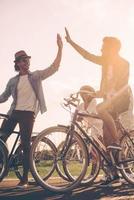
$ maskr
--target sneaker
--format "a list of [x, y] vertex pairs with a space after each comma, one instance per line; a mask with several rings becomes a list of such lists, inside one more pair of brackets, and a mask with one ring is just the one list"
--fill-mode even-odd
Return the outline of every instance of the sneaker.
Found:
[[36, 181], [34, 179], [30, 179], [28, 182], [28, 185], [38, 185]]
[[116, 176], [112, 178], [108, 177], [105, 181], [100, 184], [100, 187], [117, 187], [122, 185], [122, 181], [121, 183], [119, 176]]
[[19, 189], [26, 189], [28, 186], [28, 182], [21, 182], [21, 181], [17, 184], [16, 188]]
[[99, 183], [100, 182], [104, 182], [109, 178], [111, 177], [108, 177], [108, 176], [104, 174], [100, 179]]

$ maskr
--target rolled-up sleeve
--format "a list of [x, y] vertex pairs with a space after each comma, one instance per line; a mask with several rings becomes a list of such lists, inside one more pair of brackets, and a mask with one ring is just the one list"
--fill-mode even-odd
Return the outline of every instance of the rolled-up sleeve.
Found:
[[43, 80], [54, 74], [57, 70], [58, 71], [59, 66], [57, 67], [56, 67], [53, 65], [51, 65], [51, 66], [43, 70], [39, 70], [37, 71], [41, 80]]
[[2, 103], [8, 100], [8, 99], [11, 95], [10, 84], [10, 80], [7, 84], [5, 91], [0, 95], [0, 103]]

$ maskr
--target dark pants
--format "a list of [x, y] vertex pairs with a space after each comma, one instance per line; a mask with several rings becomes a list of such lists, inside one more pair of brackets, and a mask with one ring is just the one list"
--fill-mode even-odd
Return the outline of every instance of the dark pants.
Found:
[[4, 120], [1, 127], [1, 130], [3, 134], [1, 138], [4, 141], [8, 140], [7, 139], [11, 134], [15, 128], [18, 122], [19, 125], [21, 137], [21, 142], [23, 153], [23, 163], [22, 161], [23, 167], [23, 177], [24, 181], [28, 179], [29, 163], [30, 144], [30, 141], [35, 117], [34, 112], [28, 111], [24, 111], [14, 110], [8, 120]]

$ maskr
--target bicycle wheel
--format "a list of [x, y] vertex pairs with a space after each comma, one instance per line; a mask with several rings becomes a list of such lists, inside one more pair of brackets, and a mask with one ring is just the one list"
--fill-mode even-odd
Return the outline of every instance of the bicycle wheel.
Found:
[[21, 143], [17, 148], [14, 155], [13, 165], [14, 171], [16, 175], [19, 180], [22, 180], [23, 174], [23, 168], [22, 164], [23, 152], [21, 147]]
[[[37, 173], [41, 178], [44, 181], [50, 177], [53, 172], [55, 168], [55, 157], [57, 150], [54, 144], [47, 138], [44, 137], [39, 140], [38, 139], [33, 142], [31, 149], [30, 160], [31, 172], [34, 178], [36, 172]], [[32, 154], [32, 158], [31, 160], [31, 156]], [[35, 144], [37, 145], [34, 145]]]
[[[22, 161], [23, 155], [23, 151], [20, 143], [19, 145], [15, 151], [14, 155], [13, 164], [14, 171], [18, 179], [21, 181], [23, 177], [23, 171], [24, 173], [23, 168]], [[30, 182], [34, 183], [35, 182], [34, 180], [31, 176], [31, 173], [28, 178], [29, 182], [30, 184]], [[36, 136], [32, 136], [31, 141], [32, 142], [35, 140]]]
[[[35, 163], [33, 157], [35, 151], [38, 145], [43, 138], [51, 138], [52, 142], [54, 141], [54, 143], [56, 146], [63, 141], [65, 141], [65, 139], [67, 135], [69, 129], [67, 127], [63, 126], [54, 126], [56, 127], [51, 127], [42, 131], [36, 139], [32, 146], [30, 159], [31, 157], [31, 171], [35, 179], [39, 185], [46, 189], [46, 188], [52, 191], [59, 192], [63, 192], [71, 190], [75, 188], [80, 182], [84, 176], [85, 175], [88, 163], [88, 157], [87, 150], [85, 146], [85, 144], [81, 138], [76, 132], [74, 135], [74, 140], [76, 141], [77, 145], [81, 150], [82, 156], [83, 159], [81, 163], [77, 160], [72, 160], [68, 159], [69, 152], [71, 151], [70, 148], [69, 148], [64, 157], [64, 158], [60, 156], [60, 151], [57, 150], [57, 153], [53, 152], [52, 151], [53, 159], [54, 171], [48, 179], [44, 180], [42, 178], [38, 172], [34, 163]], [[61, 166], [64, 162], [68, 162], [72, 173], [76, 178], [74, 181], [68, 181], [61, 177], [58, 172], [57, 169], [57, 165]], [[45, 164], [44, 166], [43, 165], [45, 171]], [[57, 141], [56, 143], [56, 139], [58, 139]], [[62, 137], [59, 136], [63, 135], [62, 136]]]
[[[16, 174], [17, 178], [21, 181], [23, 180], [23, 171], [24, 173], [23, 168], [22, 161], [23, 155], [23, 151], [21, 145], [21, 143], [17, 148], [14, 154], [13, 166], [15, 174]], [[32, 179], [31, 174], [29, 174], [28, 177], [28, 182], [30, 183], [34, 183], [35, 182], [33, 178]]]
[[[69, 177], [67, 173], [66, 175], [66, 170], [65, 172], [63, 165], [65, 164], [63, 162], [59, 163], [59, 161], [56, 166], [56, 169], [58, 173], [63, 179], [67, 181], [71, 181], [73, 179], [69, 179], [71, 178]], [[64, 141], [62, 141], [58, 146], [57, 151], [58, 149], [59, 155], [63, 147], [64, 143]]]
[[[88, 145], [88, 165], [86, 173], [84, 177], [81, 182], [81, 185], [88, 185], [92, 183], [96, 178], [100, 170], [100, 164], [101, 166], [100, 157], [97, 151], [93, 146], [91, 143], [89, 144]], [[82, 156], [81, 149], [78, 148], [76, 141], [73, 141], [69, 150], [68, 154], [69, 158], [66, 160], [70, 159], [71, 160], [79, 160], [79, 162], [82, 162]], [[65, 161], [63, 164], [63, 168], [66, 175], [69, 179], [69, 180], [73, 181], [75, 180], [75, 176], [71, 173], [70, 165], [69, 167], [68, 162]]]
[[0, 180], [1, 182], [6, 175], [7, 175], [8, 169], [8, 150], [4, 142], [0, 139]]
[[84, 178], [81, 183], [81, 184], [86, 185], [92, 184], [94, 180], [95, 180], [99, 173], [101, 166], [101, 159], [99, 154], [95, 147], [90, 143], [89, 145], [88, 143], [88, 166], [86, 174]]
[[120, 171], [122, 175], [127, 182], [131, 184], [134, 184], [134, 131], [131, 131], [129, 134], [129, 135], [122, 136], [124, 137], [121, 139], [121, 145], [122, 149], [119, 153], [119, 159], [120, 167], [121, 167]]

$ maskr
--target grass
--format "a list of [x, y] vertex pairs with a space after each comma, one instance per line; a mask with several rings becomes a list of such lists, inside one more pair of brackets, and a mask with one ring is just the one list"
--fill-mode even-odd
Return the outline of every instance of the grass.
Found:
[[[47, 161], [43, 162], [43, 161], [39, 163], [36, 163], [36, 167], [38, 172], [41, 177], [45, 177], [52, 168], [53, 164], [53, 161]], [[78, 161], [76, 161], [72, 163], [69, 167], [70, 170], [72, 175], [76, 176], [80, 173], [81, 169], [81, 162], [79, 165]], [[7, 177], [6, 178], [12, 179], [16, 179], [17, 177], [14, 170], [12, 170], [14, 169], [10, 170]], [[55, 177], [59, 176], [56, 170], [55, 170], [52, 175], [54, 177]], [[64, 171], [61, 163], [59, 163], [59, 167], [62, 172], [64, 173]], [[89, 174], [91, 170], [91, 166], [89, 166], [88, 168], [88, 172]], [[30, 172], [29, 174], [29, 178], [32, 178], [32, 176]], [[103, 172], [101, 169], [100, 174], [103, 174]], [[20, 170], [22, 170], [21, 167]]]

